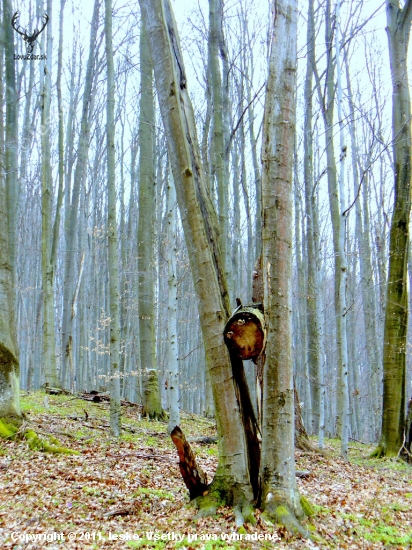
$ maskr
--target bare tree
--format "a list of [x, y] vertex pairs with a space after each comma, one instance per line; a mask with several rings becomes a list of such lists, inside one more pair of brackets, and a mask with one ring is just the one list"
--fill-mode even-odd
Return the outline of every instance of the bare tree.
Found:
[[411, 110], [408, 77], [407, 57], [412, 18], [412, 0], [407, 0], [402, 9], [398, 0], [386, 0], [387, 28], [392, 86], [392, 125], [395, 199], [390, 231], [389, 260], [383, 354], [383, 395], [382, 434], [378, 447], [373, 454], [377, 456], [390, 456], [397, 455], [402, 445], [405, 415], [406, 345], [408, 318], [407, 264], [409, 245], [411, 195]]
[[260, 469], [261, 499], [266, 516], [287, 525], [290, 529], [305, 534], [304, 530], [295, 519], [304, 517], [295, 478], [294, 445], [294, 398], [292, 352], [292, 234], [293, 212], [293, 159], [295, 132], [297, 43], [297, 0], [275, 0], [272, 5], [274, 15], [265, 106], [262, 154], [262, 233], [264, 300], [267, 331], [266, 363], [264, 369], [262, 416], [262, 449]]
[[19, 422], [21, 417], [20, 404], [20, 391], [19, 366], [16, 339], [15, 290], [13, 272], [13, 263], [16, 257], [16, 229], [17, 173], [17, 100], [14, 63], [14, 47], [13, 30], [10, 24], [12, 13], [10, 0], [3, 0], [3, 26], [5, 66], [6, 106], [5, 167], [1, 166], [0, 179], [0, 299], [2, 306], [0, 310], [0, 418], [7, 421], [13, 420]]
[[156, 355], [155, 316], [155, 248], [156, 190], [155, 167], [155, 123], [153, 69], [153, 63], [150, 54], [146, 31], [146, 20], [143, 12], [140, 34], [141, 88], [139, 130], [140, 148], [139, 171], [139, 218], [137, 231], [138, 251], [139, 332], [140, 342], [140, 361], [142, 372], [142, 397], [145, 414], [158, 418], [162, 416]]
[[117, 242], [116, 191], [115, 166], [115, 119], [114, 115], [115, 99], [115, 86], [112, 35], [112, 0], [105, 0], [105, 25], [107, 72], [107, 174], [108, 200], [108, 252], [109, 274], [110, 310], [110, 422], [111, 431], [114, 436], [119, 436], [121, 431], [120, 388], [119, 368], [120, 354], [119, 290], [119, 274]]

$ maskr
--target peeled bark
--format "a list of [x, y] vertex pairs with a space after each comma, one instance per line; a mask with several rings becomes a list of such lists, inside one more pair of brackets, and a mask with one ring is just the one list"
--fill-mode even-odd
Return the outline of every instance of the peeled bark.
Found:
[[185, 483], [189, 491], [190, 498], [193, 499], [207, 492], [207, 476], [198, 465], [194, 453], [179, 426], [175, 426], [171, 433], [171, 438], [177, 449], [179, 457], [179, 467]]

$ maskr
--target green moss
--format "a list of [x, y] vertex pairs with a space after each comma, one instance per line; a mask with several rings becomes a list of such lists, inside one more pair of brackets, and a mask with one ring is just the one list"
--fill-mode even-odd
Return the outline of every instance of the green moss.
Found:
[[216, 448], [210, 448], [206, 450], [207, 454], [214, 456], [218, 456], [219, 452], [218, 454], [218, 449]]
[[6, 419], [0, 419], [0, 438], [5, 439], [13, 439], [16, 434], [18, 430], [18, 427], [12, 422], [7, 422]]
[[146, 538], [144, 538], [138, 541], [129, 541], [128, 540], [127, 545], [132, 548], [151, 548], [155, 550], [162, 550], [164, 549], [166, 545], [166, 541], [156, 541], [150, 540]]
[[65, 454], [69, 455], [76, 454], [76, 455], [80, 454], [78, 451], [72, 450], [61, 446], [56, 438], [53, 438], [54, 441], [58, 443], [58, 445], [50, 443], [38, 437], [36, 433], [32, 430], [29, 429], [24, 432], [24, 437], [26, 440], [30, 449], [34, 451], [38, 451], [49, 452], [56, 454]]
[[195, 520], [199, 519], [203, 517], [216, 517], [216, 512], [218, 507], [224, 504], [221, 494], [217, 491], [213, 491], [204, 496], [200, 496], [196, 498], [193, 502], [196, 507], [197, 505], [198, 511], [194, 518]]
[[310, 503], [308, 499], [301, 495], [300, 498], [300, 503], [303, 510], [306, 516], [310, 517], [314, 515], [315, 515], [316, 511], [315, 507]]
[[371, 531], [362, 533], [364, 538], [369, 541], [374, 543], [378, 542], [382, 543], [386, 545], [402, 545], [405, 547], [408, 545], [412, 544], [412, 534], [408, 535], [400, 535], [397, 530], [393, 527], [386, 525], [379, 524], [375, 525]]
[[277, 518], [281, 521], [290, 516], [290, 513], [286, 506], [280, 505], [275, 508]]

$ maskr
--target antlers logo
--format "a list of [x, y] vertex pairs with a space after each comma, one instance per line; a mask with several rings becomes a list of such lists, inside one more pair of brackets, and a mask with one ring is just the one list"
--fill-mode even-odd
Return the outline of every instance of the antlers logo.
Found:
[[37, 28], [30, 34], [24, 29], [18, 25], [16, 27], [16, 22], [19, 16], [19, 12], [17, 10], [13, 16], [11, 22], [13, 28], [17, 33], [21, 35], [26, 43], [26, 48], [27, 54], [31, 54], [33, 51], [35, 42], [38, 37], [47, 25], [49, 18], [46, 12], [44, 15], [44, 23], [41, 29], [39, 31]]

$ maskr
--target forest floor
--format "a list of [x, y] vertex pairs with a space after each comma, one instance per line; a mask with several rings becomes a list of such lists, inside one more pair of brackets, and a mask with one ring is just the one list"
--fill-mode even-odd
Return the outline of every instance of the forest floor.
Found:
[[[326, 443], [327, 456], [296, 451], [297, 469], [310, 471], [307, 477], [298, 479], [299, 490], [315, 507], [317, 513], [306, 522], [306, 527], [314, 533], [314, 541], [291, 536], [281, 528], [264, 524], [256, 509], [256, 525], [247, 525], [241, 532], [236, 530], [233, 511], [229, 508], [220, 508], [216, 517], [194, 520], [195, 510], [188, 506], [189, 499], [179, 471], [177, 453], [166, 432], [167, 424], [140, 419], [137, 407], [122, 406], [124, 433], [118, 440], [109, 435], [109, 412], [107, 403], [92, 403], [70, 395], [53, 396], [40, 392], [22, 395], [22, 407], [26, 414], [26, 424], [46, 440], [51, 434], [65, 446], [78, 451], [77, 455], [55, 454], [29, 450], [27, 441], [0, 441], [0, 547], [18, 549], [61, 548], [76, 549], [101, 548], [120, 549], [135, 548], [211, 550], [217, 548], [249, 549], [262, 548], [321, 548], [344, 549], [412, 548], [412, 467], [399, 461], [367, 459], [373, 447], [358, 443], [350, 444], [350, 462], [345, 462], [338, 457], [339, 442], [330, 439]], [[187, 437], [216, 436], [215, 423], [201, 417], [183, 413], [181, 427]], [[192, 443], [200, 465], [212, 480], [217, 461], [217, 445]]]

